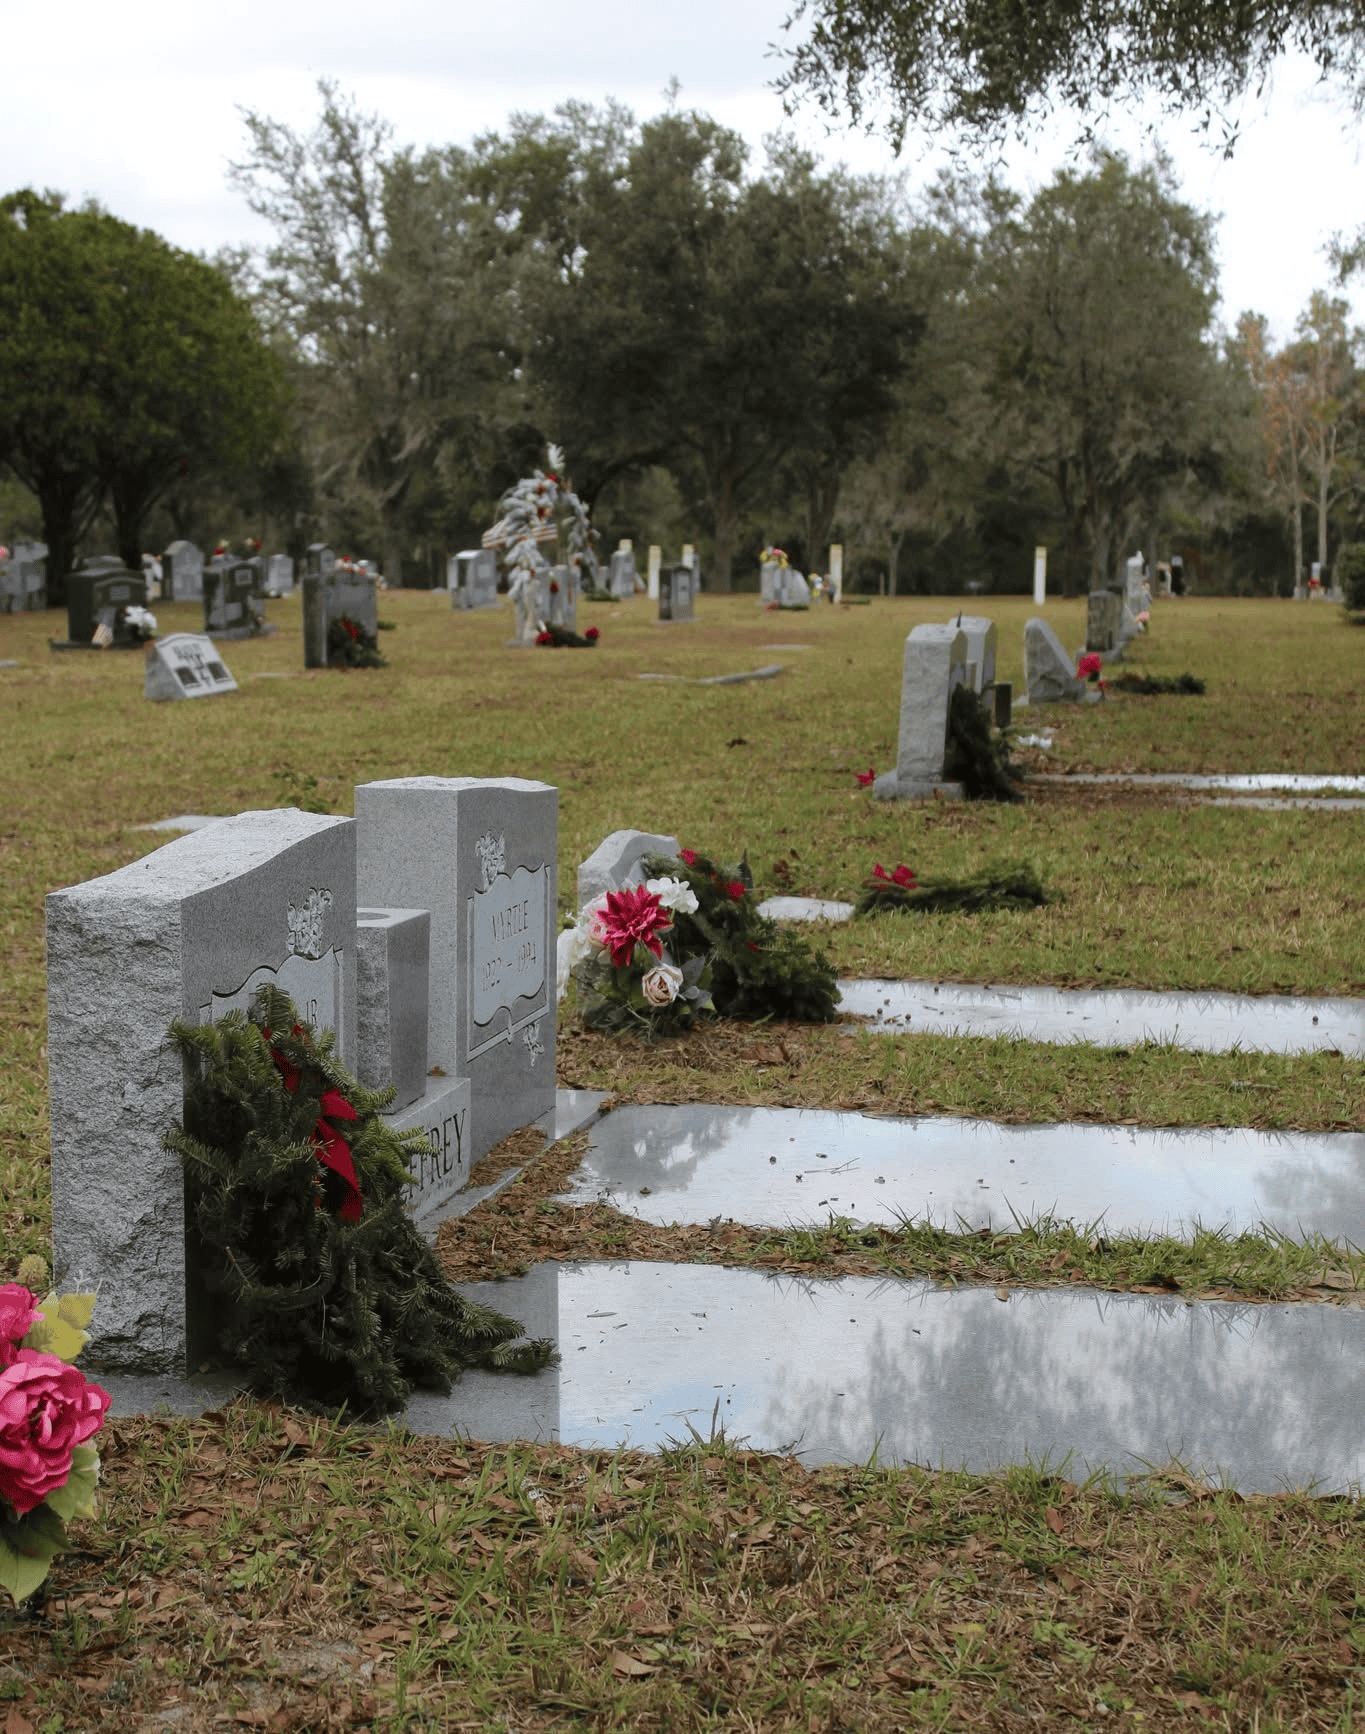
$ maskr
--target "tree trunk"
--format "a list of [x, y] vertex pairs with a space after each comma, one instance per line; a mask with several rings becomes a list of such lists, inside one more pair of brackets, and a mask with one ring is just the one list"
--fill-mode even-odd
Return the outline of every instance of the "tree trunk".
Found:
[[892, 597], [896, 596], [898, 592], [898, 574], [899, 556], [904, 537], [902, 533], [891, 536], [889, 540], [890, 555], [889, 566], [889, 592]]
[[738, 534], [738, 514], [735, 502], [733, 478], [725, 473], [712, 485], [715, 547], [714, 570], [707, 588], [723, 593], [731, 593], [733, 586], [732, 572], [734, 552]]
[[382, 519], [383, 569], [385, 580], [390, 588], [401, 588], [403, 584], [402, 559], [402, 537], [393, 516], [386, 510]]
[[46, 563], [48, 606], [65, 606], [67, 595], [66, 579], [74, 565], [77, 544], [88, 526], [100, 499], [100, 488], [82, 477], [62, 475], [44, 477], [41, 486], [33, 490], [39, 499], [43, 520], [43, 536], [48, 548]]
[[1318, 556], [1320, 567], [1320, 575], [1325, 585], [1327, 581], [1327, 534], [1328, 512], [1328, 471], [1325, 461], [1319, 476], [1318, 500], [1317, 504]]

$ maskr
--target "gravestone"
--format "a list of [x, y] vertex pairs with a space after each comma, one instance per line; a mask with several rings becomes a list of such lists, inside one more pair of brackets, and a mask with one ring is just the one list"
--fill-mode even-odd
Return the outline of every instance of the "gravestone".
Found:
[[357, 1076], [367, 1088], [379, 1090], [394, 1086], [396, 1093], [389, 1110], [394, 1113], [421, 1099], [427, 1088], [430, 915], [427, 910], [360, 907], [357, 912]]
[[293, 560], [289, 555], [277, 554], [268, 557], [265, 563], [265, 595], [272, 597], [285, 597], [293, 594], [295, 585]]
[[1027, 700], [1030, 705], [1063, 702], [1080, 702], [1085, 694], [1085, 683], [1075, 677], [1073, 664], [1050, 625], [1039, 617], [1033, 617], [1026, 624], [1024, 638], [1024, 659]]
[[811, 591], [804, 574], [790, 568], [778, 571], [776, 583], [776, 594], [779, 609], [808, 609], [811, 604]]
[[333, 563], [324, 573], [306, 571], [301, 585], [305, 668], [328, 667], [327, 640], [331, 624], [343, 616], [372, 635], [378, 631], [378, 609], [376, 580], [368, 574], [339, 567]]
[[639, 586], [633, 548], [629, 542], [625, 542], [611, 555], [609, 571], [609, 590], [616, 599], [626, 599], [634, 596]]
[[1131, 611], [1135, 614], [1145, 606], [1144, 593], [1147, 589], [1143, 554], [1140, 550], [1125, 562], [1125, 582], [1124, 597]]
[[219, 564], [216, 558], [203, 575], [203, 604], [205, 631], [214, 639], [237, 640], [257, 636], [268, 630], [265, 619], [265, 579], [262, 562], [251, 560]]
[[763, 562], [760, 567], [760, 602], [764, 604], [775, 604], [778, 600], [778, 587], [784, 568], [774, 562]]
[[967, 636], [967, 682], [978, 695], [984, 695], [994, 687], [998, 636], [994, 622], [987, 617], [959, 614], [953, 623]]
[[481, 549], [460, 552], [452, 558], [449, 566], [452, 609], [479, 610], [498, 606], [498, 585], [497, 556], [494, 549]]
[[576, 631], [576, 608], [578, 585], [577, 574], [564, 565], [557, 565], [550, 570], [547, 581], [548, 601], [548, 623], [570, 631]]
[[511, 1131], [553, 1115], [555, 1100], [555, 945], [557, 922], [557, 790], [546, 784], [515, 779], [411, 777], [362, 784], [355, 789], [359, 894], [363, 906], [417, 908], [430, 911], [429, 1063], [450, 1079], [468, 1078], [471, 1090], [469, 1162], [475, 1162]]
[[953, 688], [967, 680], [967, 635], [954, 625], [919, 625], [905, 639], [897, 762], [896, 768], [875, 778], [872, 791], [875, 800], [897, 800], [962, 797], [962, 784], [944, 781], [949, 699]]
[[580, 864], [577, 873], [577, 895], [579, 908], [606, 892], [642, 884], [645, 876], [641, 864], [644, 855], [653, 853], [677, 857], [679, 844], [676, 837], [623, 828], [609, 834], [591, 855]]
[[137, 647], [144, 641], [126, 624], [125, 611], [129, 606], [145, 606], [146, 587], [143, 573], [126, 569], [115, 556], [102, 556], [87, 561], [67, 578], [68, 639], [64, 648], [84, 648], [94, 645], [97, 628], [104, 627], [112, 633], [112, 648], [129, 649]]
[[237, 684], [224, 664], [214, 643], [205, 635], [179, 633], [166, 636], [147, 646], [144, 697], [155, 702], [208, 697], [238, 690]]
[[648, 552], [648, 563], [647, 592], [650, 599], [657, 600], [659, 593], [659, 586], [662, 551], [658, 545], [651, 545]]
[[335, 571], [337, 564], [337, 558], [333, 550], [326, 544], [320, 543], [309, 545], [306, 551], [304, 570], [306, 574], [324, 577]]
[[258, 985], [270, 980], [288, 992], [311, 1024], [336, 1030], [341, 1062], [353, 1067], [355, 1043], [355, 823], [349, 819], [285, 810], [243, 813], [177, 839], [108, 875], [47, 896], [48, 1042], [54, 1271], [59, 1287], [101, 1292], [86, 1360], [117, 1371], [184, 1374], [211, 1346], [213, 1332], [186, 1243], [184, 1180], [179, 1159], [161, 1148], [161, 1138], [183, 1114], [184, 1072], [165, 1035], [172, 1017], [203, 1023], [249, 1003]]
[[7, 561], [0, 562], [0, 612], [45, 611], [47, 604], [45, 565], [48, 545], [24, 541], [16, 543]]
[[200, 549], [191, 542], [181, 539], [171, 543], [163, 557], [163, 592], [173, 601], [201, 601], [203, 594], [204, 556]]
[[695, 589], [695, 573], [691, 564], [680, 564], [661, 571], [660, 580], [658, 620], [663, 621], [686, 621], [694, 621], [693, 600]]
[[1111, 656], [1118, 647], [1121, 618], [1124, 604], [1122, 596], [1117, 591], [1104, 589], [1090, 591], [1087, 601], [1086, 651]]
[[0, 614], [9, 614], [23, 611], [23, 590], [17, 562], [7, 558], [0, 561]]
[[527, 647], [534, 645], [539, 633], [550, 618], [550, 569], [539, 565], [535, 570], [516, 572], [508, 589], [514, 611], [514, 638], [506, 642], [510, 647]]
[[843, 546], [835, 544], [830, 547], [828, 579], [832, 602], [842, 602], [843, 568]]

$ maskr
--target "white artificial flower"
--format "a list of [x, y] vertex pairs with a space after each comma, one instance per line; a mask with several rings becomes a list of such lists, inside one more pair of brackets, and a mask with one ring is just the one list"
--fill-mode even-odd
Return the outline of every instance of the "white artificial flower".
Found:
[[695, 893], [685, 881], [669, 877], [647, 880], [645, 889], [658, 897], [663, 907], [678, 912], [690, 914], [698, 910], [698, 900]]
[[643, 976], [641, 987], [645, 998], [652, 1006], [663, 1007], [672, 1004], [677, 997], [684, 981], [683, 970], [667, 963], [660, 963]]

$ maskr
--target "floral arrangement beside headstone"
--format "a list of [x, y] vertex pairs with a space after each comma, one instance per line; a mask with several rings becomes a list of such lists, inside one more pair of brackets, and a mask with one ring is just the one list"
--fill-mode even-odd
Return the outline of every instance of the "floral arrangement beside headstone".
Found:
[[368, 631], [362, 624], [343, 614], [329, 620], [327, 638], [327, 654], [328, 666], [351, 668], [361, 667], [380, 668], [387, 666], [386, 660], [379, 653], [376, 633]]
[[948, 709], [944, 780], [962, 783], [966, 799], [1012, 802], [1022, 799], [1016, 784], [1016, 775], [1010, 756], [1008, 732], [1003, 730], [992, 732], [990, 717], [978, 694], [964, 682], [951, 691]]
[[790, 566], [787, 554], [776, 545], [763, 548], [761, 556], [761, 565], [774, 565], [782, 569], [786, 569]]
[[759, 915], [747, 860], [723, 866], [694, 850], [682, 849], [678, 858], [649, 854], [642, 863], [648, 877], [643, 885], [605, 894], [586, 905], [560, 936], [558, 954], [560, 994], [572, 983], [585, 1026], [615, 1032], [636, 1029], [652, 1037], [690, 1028], [704, 1014], [746, 1021], [766, 1019], [824, 1022], [833, 1018], [838, 996], [835, 967], [801, 935]]
[[1100, 655], [1094, 652], [1087, 652], [1080, 655], [1077, 662], [1076, 679], [1098, 684], [1103, 691], [1105, 684], [1102, 678], [1102, 661]]
[[563, 474], [565, 461], [562, 449], [552, 444], [547, 447], [548, 467], [520, 480], [500, 499], [500, 519], [482, 538], [483, 547], [505, 548], [504, 560], [509, 574], [509, 595], [515, 604], [549, 566], [538, 545], [557, 541], [563, 561], [582, 590], [590, 596], [603, 592], [595, 550], [598, 533], [589, 523], [589, 513]]
[[598, 627], [589, 627], [582, 636], [564, 626], [551, 623], [543, 628], [536, 636], [534, 641], [537, 646], [554, 648], [567, 647], [595, 647], [600, 637], [600, 633]]
[[532, 1373], [556, 1358], [553, 1343], [523, 1340], [519, 1323], [465, 1298], [452, 1287], [405, 1205], [411, 1165], [427, 1145], [421, 1128], [398, 1134], [380, 1116], [394, 1091], [367, 1091], [335, 1061], [333, 1035], [306, 1027], [287, 996], [268, 984], [259, 990], [248, 1013], [232, 1010], [215, 1024], [172, 1023], [169, 1038], [186, 1065], [184, 1121], [163, 1140], [185, 1168], [189, 1240], [218, 1330], [217, 1348], [257, 1395], [317, 1409], [373, 1415], [399, 1406], [417, 1384], [447, 1391], [465, 1365]]
[[144, 606], [136, 604], [128, 604], [122, 610], [122, 623], [134, 641], [144, 643], [151, 641], [157, 636], [158, 629], [157, 617]]
[[[93, 1294], [58, 1296], [53, 1292], [42, 1301], [24, 1282], [0, 1286], [0, 1583], [18, 1604], [44, 1583], [55, 1555], [68, 1547], [66, 1524], [74, 1518], [94, 1515], [99, 1461], [93, 1439], [102, 1425], [112, 1399], [72, 1364], [84, 1346], [96, 1299]], [[25, 1260], [19, 1274], [31, 1280], [29, 1265], [42, 1266], [41, 1259]]]
[[864, 916], [898, 912], [975, 914], [985, 911], [1023, 909], [1047, 905], [1051, 900], [1043, 888], [1035, 870], [1028, 862], [989, 867], [961, 879], [938, 875], [919, 883], [913, 869], [902, 863], [888, 873], [881, 863], [875, 863], [870, 875], [864, 879], [855, 912]]

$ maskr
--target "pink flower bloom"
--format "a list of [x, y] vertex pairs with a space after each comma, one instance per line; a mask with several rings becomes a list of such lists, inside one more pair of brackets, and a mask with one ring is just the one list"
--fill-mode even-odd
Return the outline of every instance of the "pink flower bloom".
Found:
[[73, 1450], [99, 1430], [112, 1399], [78, 1370], [53, 1356], [20, 1349], [13, 1363], [0, 1372], [0, 1496], [22, 1516], [66, 1484], [71, 1471]]
[[1081, 679], [1095, 679], [1099, 677], [1102, 665], [1100, 656], [1096, 653], [1088, 653], [1080, 658], [1077, 665], [1076, 678]]
[[600, 630], [594, 626], [589, 626], [584, 635], [590, 642], [596, 642], [600, 636]]
[[884, 881], [888, 876], [883, 866], [879, 863], [874, 863], [873, 872], [873, 877]]
[[894, 883], [902, 888], [907, 888], [915, 884], [915, 876], [913, 870], [903, 864], [899, 864], [890, 877]]
[[679, 850], [679, 856], [682, 861], [689, 866], [694, 865], [697, 858], [696, 852], [688, 849], [683, 848]]
[[726, 887], [729, 894], [732, 899], [738, 901], [742, 899], [745, 893], [746, 888], [742, 881], [731, 881]]
[[35, 1295], [26, 1288], [16, 1284], [0, 1285], [0, 1368], [12, 1364], [18, 1352], [20, 1342], [38, 1321], [40, 1316]]
[[607, 894], [605, 907], [597, 917], [595, 925], [610, 953], [613, 965], [620, 968], [630, 963], [636, 943], [643, 944], [657, 958], [662, 958], [663, 948], [658, 934], [672, 925], [658, 895], [641, 886]]
[[869, 766], [867, 773], [855, 773], [857, 783], [861, 786], [867, 786], [873, 782], [875, 778], [875, 767]]

